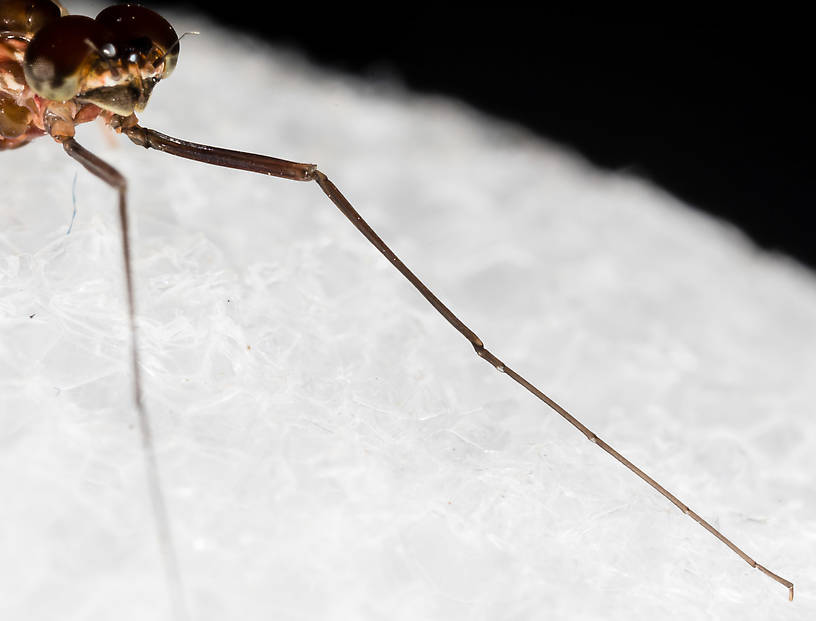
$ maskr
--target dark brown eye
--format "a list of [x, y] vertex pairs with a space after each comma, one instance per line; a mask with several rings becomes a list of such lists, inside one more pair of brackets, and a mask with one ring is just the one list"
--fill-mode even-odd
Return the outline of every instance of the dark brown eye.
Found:
[[113, 41], [121, 53], [136, 53], [146, 57], [154, 46], [158, 49], [158, 58], [164, 57], [165, 67], [162, 78], [169, 76], [176, 64], [178, 56], [178, 36], [170, 23], [157, 13], [139, 5], [127, 4], [108, 7], [97, 15], [96, 20], [113, 34]]
[[47, 24], [57, 20], [61, 15], [61, 10], [52, 0], [1, 0], [0, 5], [0, 32], [7, 32], [29, 38]]
[[89, 17], [69, 15], [52, 22], [44, 27], [36, 34], [27, 47], [24, 62], [24, 71], [27, 84], [39, 95], [49, 100], [63, 101], [71, 99], [79, 92], [81, 80], [86, 70], [99, 56], [99, 51], [109, 43], [111, 36], [105, 28]]

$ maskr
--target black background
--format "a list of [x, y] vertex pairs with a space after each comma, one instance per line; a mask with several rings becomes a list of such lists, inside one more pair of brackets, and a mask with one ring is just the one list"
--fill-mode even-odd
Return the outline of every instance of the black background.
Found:
[[415, 90], [454, 95], [487, 112], [524, 124], [539, 134], [575, 148], [598, 165], [614, 170], [625, 170], [649, 178], [692, 205], [733, 222], [764, 248], [786, 253], [816, 268], [813, 157], [813, 99], [807, 91], [813, 79], [813, 39], [804, 16], [706, 14], [656, 16], [652, 18], [557, 12], [532, 13], [507, 5], [457, 10], [421, 5], [372, 4], [369, 11], [336, 6], [330, 13], [313, 5], [160, 2], [144, 2], [159, 11], [168, 6], [204, 11], [222, 23], [259, 35], [271, 42], [300, 49], [317, 62], [358, 74], [387, 71]]

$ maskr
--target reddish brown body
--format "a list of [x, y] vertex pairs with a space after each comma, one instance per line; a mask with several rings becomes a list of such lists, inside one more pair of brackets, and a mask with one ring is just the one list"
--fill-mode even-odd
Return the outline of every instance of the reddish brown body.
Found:
[[20, 147], [36, 137], [47, 134], [62, 143], [74, 136], [75, 125], [100, 117], [118, 129], [136, 124], [134, 113], [144, 109], [155, 85], [171, 74], [178, 55], [178, 38], [172, 26], [161, 16], [137, 4], [114, 5], [103, 10], [94, 18], [67, 14], [57, 0], [0, 0], [0, 150]]
[[62, 131], [77, 124], [90, 121], [99, 116], [102, 110], [93, 104], [82, 104], [72, 100], [61, 102], [45, 99], [34, 93], [25, 80], [23, 61], [28, 44], [39, 29], [64, 14], [62, 8], [50, 0], [23, 1], [19, 0], [0, 0], [0, 150], [16, 148], [24, 145], [33, 139], [46, 134], [49, 127], [60, 121]]

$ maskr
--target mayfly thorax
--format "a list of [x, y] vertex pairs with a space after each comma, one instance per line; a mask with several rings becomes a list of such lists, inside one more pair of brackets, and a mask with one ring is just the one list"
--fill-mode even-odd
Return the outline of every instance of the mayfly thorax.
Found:
[[131, 343], [132, 400], [136, 409], [159, 548], [176, 619], [188, 618], [182, 581], [183, 569], [179, 566], [159, 476], [148, 412], [142, 401], [138, 339], [128, 219], [127, 184], [124, 175], [75, 141], [74, 127], [97, 118], [139, 146], [199, 162], [293, 180], [313, 182], [363, 236], [386, 258], [451, 327], [462, 335], [480, 358], [542, 401], [587, 438], [635, 474], [748, 563], [788, 589], [793, 598], [793, 583], [760, 565], [694, 511], [605, 442], [570, 413], [486, 348], [481, 339], [458, 317], [399, 259], [334, 185], [315, 165], [203, 145], [181, 140], [141, 126], [136, 115], [144, 109], [157, 84], [172, 73], [179, 55], [179, 35], [163, 17], [144, 7], [132, 3], [105, 8], [96, 18], [70, 15], [53, 0], [0, 0], [0, 150], [14, 150], [41, 136], [50, 137], [89, 172], [117, 191]]

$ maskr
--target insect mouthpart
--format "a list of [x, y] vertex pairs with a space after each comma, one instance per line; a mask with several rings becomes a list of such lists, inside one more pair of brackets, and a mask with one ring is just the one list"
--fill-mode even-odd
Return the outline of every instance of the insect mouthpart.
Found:
[[111, 59], [101, 58], [96, 71], [92, 71], [81, 83], [81, 90], [75, 97], [80, 102], [94, 104], [100, 108], [121, 116], [128, 116], [134, 112], [140, 112], [144, 109], [155, 86], [160, 80], [161, 71], [157, 71], [152, 65], [143, 66], [132, 60], [133, 54], [123, 61], [115, 62]]

